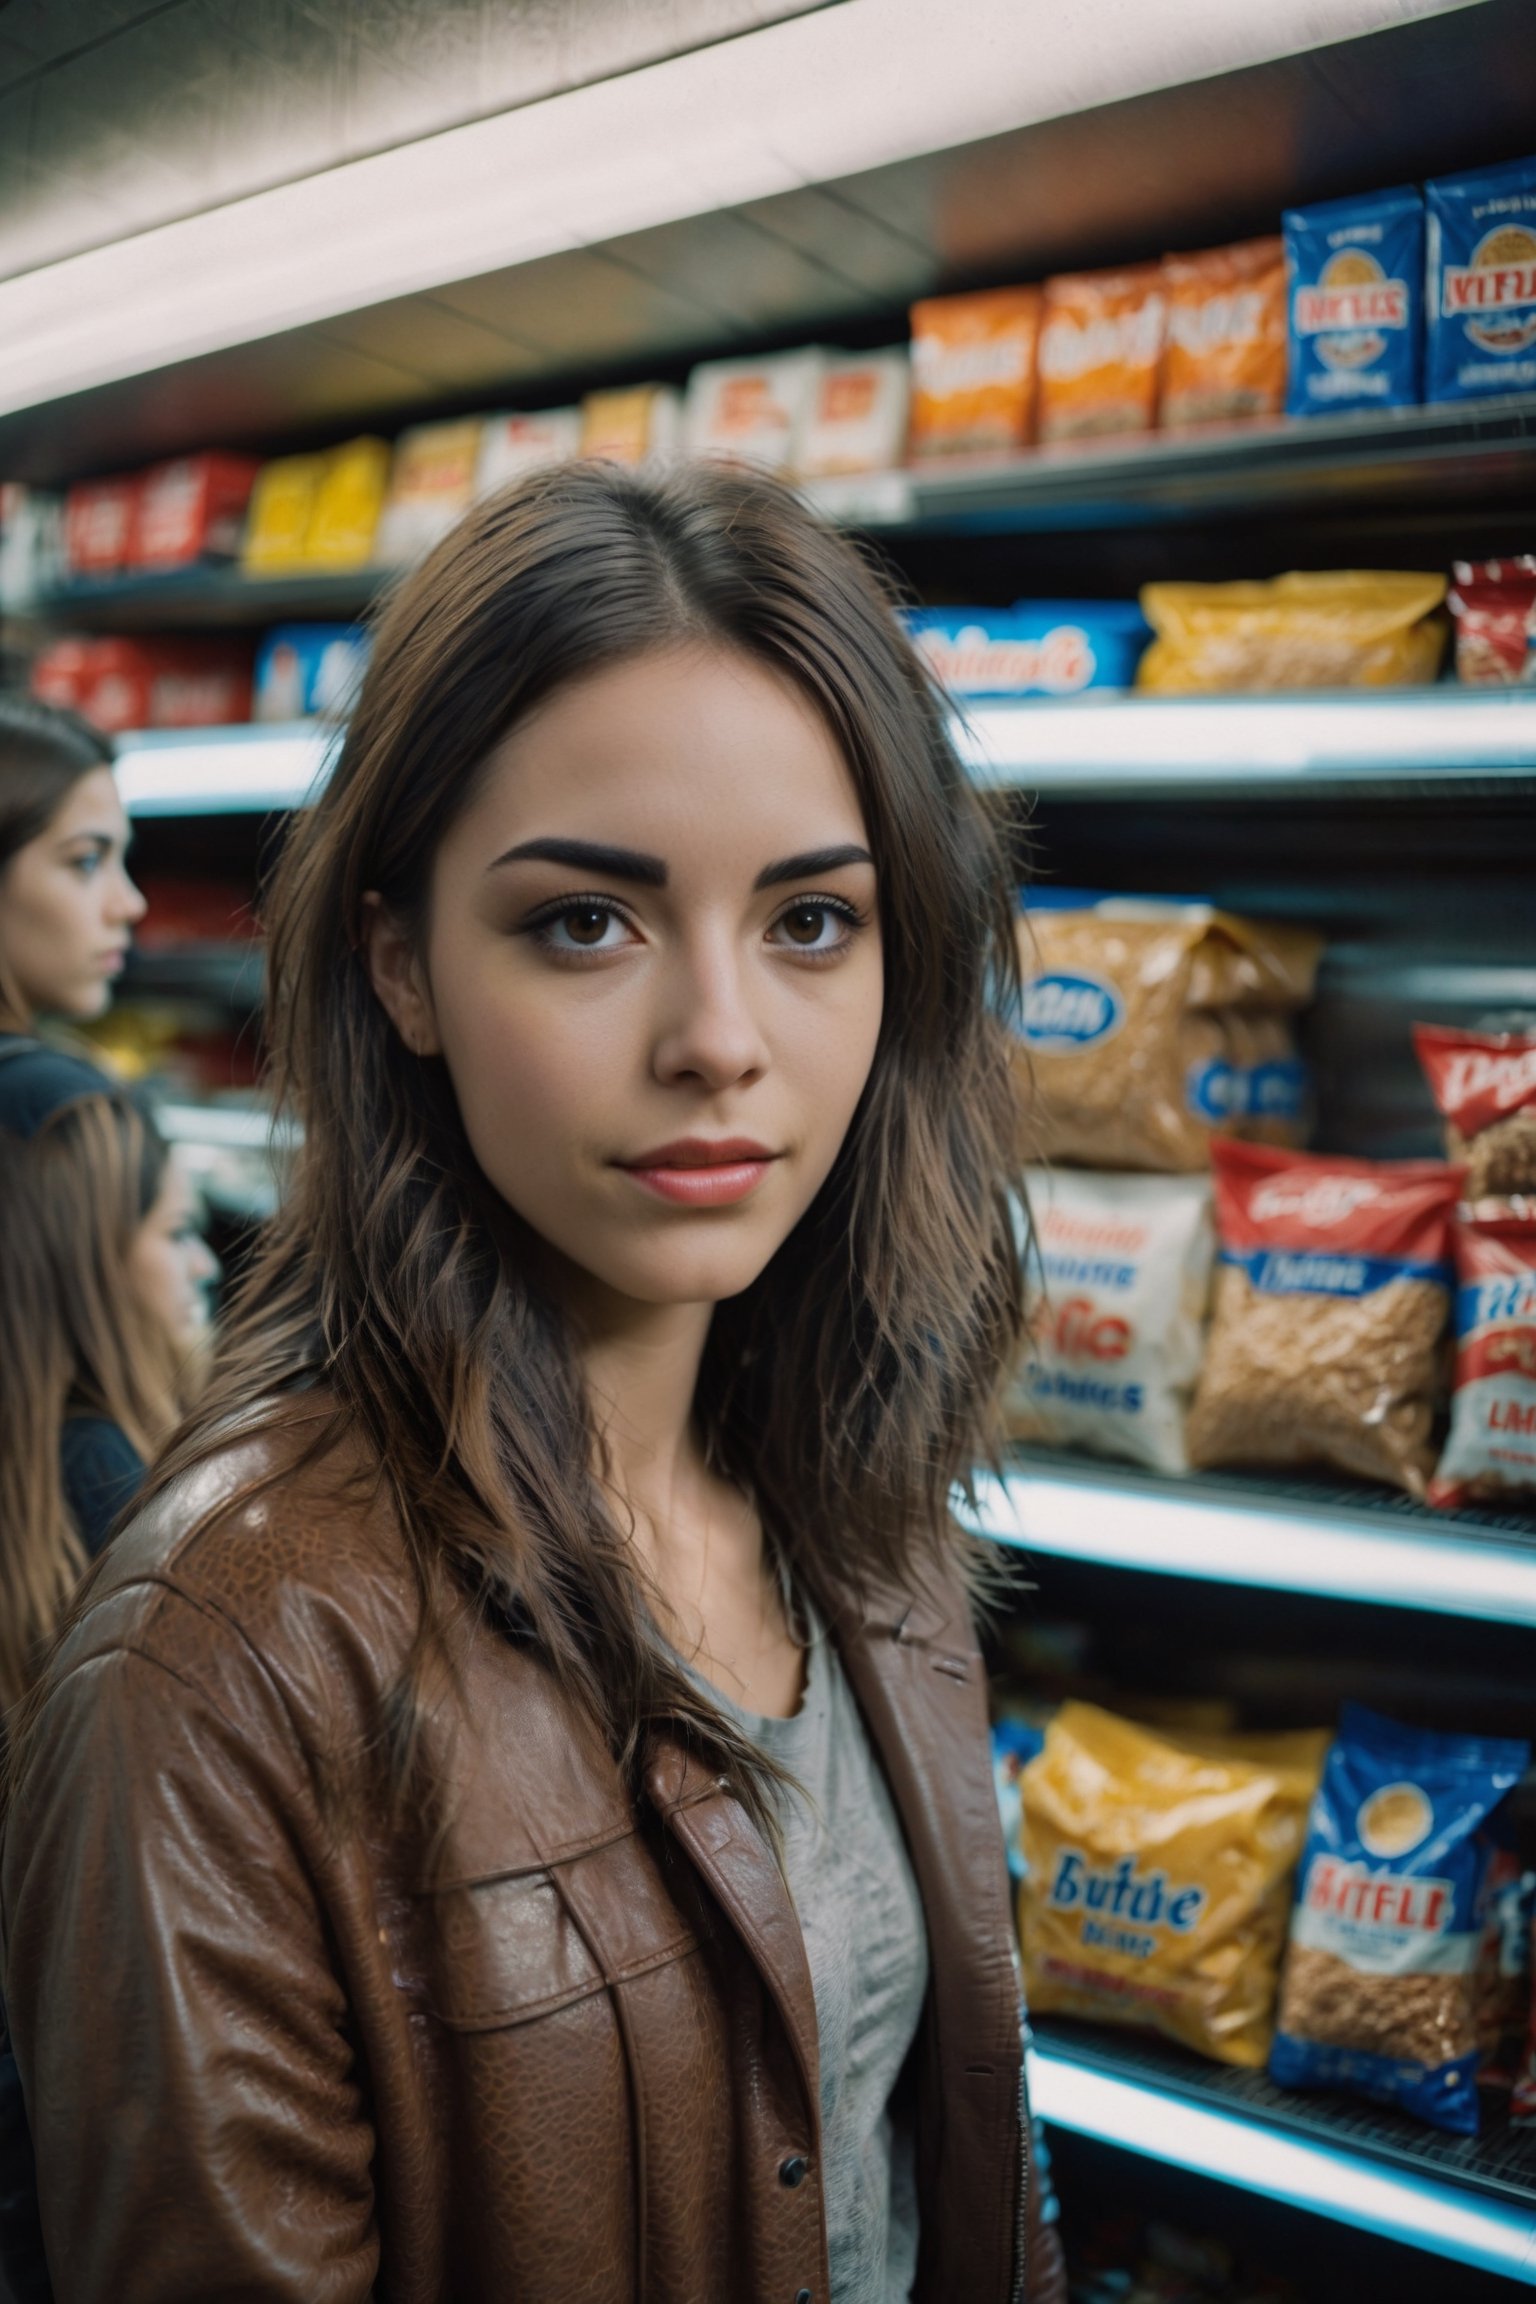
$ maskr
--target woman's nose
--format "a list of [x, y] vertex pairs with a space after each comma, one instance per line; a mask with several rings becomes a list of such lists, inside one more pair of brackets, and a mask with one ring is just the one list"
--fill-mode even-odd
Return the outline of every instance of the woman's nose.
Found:
[[657, 1077], [668, 1082], [692, 1077], [711, 1090], [728, 1087], [756, 1077], [767, 1067], [767, 1049], [762, 1029], [752, 1007], [740, 954], [723, 939], [680, 960], [666, 989], [666, 1008], [656, 1038], [653, 1062]]
[[143, 918], [148, 907], [146, 898], [124, 868], [116, 873], [109, 898], [109, 916], [114, 922], [132, 926]]

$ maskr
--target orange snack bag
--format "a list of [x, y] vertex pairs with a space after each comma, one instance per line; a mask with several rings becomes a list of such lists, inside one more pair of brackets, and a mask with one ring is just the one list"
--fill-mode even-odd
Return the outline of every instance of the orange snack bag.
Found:
[[1282, 411], [1285, 401], [1287, 340], [1286, 278], [1283, 240], [1277, 235], [1199, 253], [1165, 257], [1162, 269], [1166, 308], [1166, 336], [1161, 377], [1159, 423], [1171, 429]]
[[1002, 451], [1027, 445], [1032, 436], [1036, 362], [1041, 302], [1039, 289], [1027, 286], [926, 300], [911, 307], [912, 357], [910, 448], [914, 461], [952, 453]]
[[1094, 435], [1133, 433], [1153, 428], [1165, 316], [1161, 266], [1146, 265], [1125, 270], [1061, 276], [1046, 282], [1039, 348], [1039, 438], [1044, 442]]

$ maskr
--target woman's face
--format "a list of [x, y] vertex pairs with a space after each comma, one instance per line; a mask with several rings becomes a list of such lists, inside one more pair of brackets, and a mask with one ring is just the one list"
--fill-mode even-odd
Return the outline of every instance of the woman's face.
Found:
[[791, 1232], [829, 1173], [868, 1077], [880, 1028], [883, 986], [874, 861], [849, 769], [819, 717], [795, 689], [746, 656], [699, 647], [654, 654], [609, 668], [558, 692], [493, 753], [477, 797], [448, 833], [434, 863], [424, 944], [414, 951], [397, 928], [376, 915], [369, 950], [376, 988], [409, 1047], [444, 1058], [475, 1156], [502, 1197], [570, 1264], [614, 1296], [651, 1305], [721, 1301], [747, 1287]]
[[220, 1275], [220, 1264], [202, 1235], [197, 1198], [176, 1151], [172, 1150], [165, 1167], [158, 1196], [134, 1237], [127, 1259], [128, 1280], [143, 1310], [167, 1334], [179, 1356], [195, 1356], [206, 1344], [210, 1323], [210, 1291]]
[[40, 1011], [84, 1022], [103, 1013], [110, 1001], [113, 982], [122, 969], [134, 926], [147, 907], [126, 869], [127, 819], [110, 769], [104, 766], [87, 772], [74, 782], [43, 831], [15, 852], [0, 871], [0, 1002], [7, 992], [23, 1006], [22, 1023]]

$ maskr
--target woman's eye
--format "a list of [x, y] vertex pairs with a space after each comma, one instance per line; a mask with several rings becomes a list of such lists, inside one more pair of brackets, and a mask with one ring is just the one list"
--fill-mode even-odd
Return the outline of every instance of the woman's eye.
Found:
[[532, 924], [531, 933], [544, 948], [556, 956], [616, 950], [624, 940], [625, 918], [617, 909], [606, 903], [584, 900], [546, 913]]
[[822, 954], [839, 950], [849, 942], [860, 921], [852, 908], [822, 900], [799, 902], [777, 917], [774, 928], [787, 944], [800, 952]]
[[89, 852], [71, 859], [71, 867], [82, 876], [88, 878], [94, 876], [105, 859], [97, 852]]

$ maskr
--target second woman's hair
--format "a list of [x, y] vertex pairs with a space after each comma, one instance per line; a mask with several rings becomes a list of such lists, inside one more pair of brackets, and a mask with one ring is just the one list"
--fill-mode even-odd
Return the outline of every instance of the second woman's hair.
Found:
[[24, 1694], [87, 1561], [67, 1510], [61, 1470], [61, 1429], [70, 1413], [103, 1417], [118, 1427], [141, 1458], [150, 1459], [172, 1430], [185, 1405], [174, 1343], [141, 1306], [127, 1269], [133, 1244], [161, 1189], [169, 1152], [147, 1111], [127, 1093], [105, 1089], [64, 1102], [28, 1137], [0, 1125], [0, 1705], [9, 1708]]
[[[476, 1167], [443, 1065], [409, 1056], [373, 993], [361, 948], [366, 891], [410, 925], [423, 924], [434, 857], [502, 738], [552, 692], [614, 662], [685, 644], [744, 653], [810, 699], [850, 767], [878, 871], [886, 997], [874, 1068], [842, 1151], [816, 1201], [756, 1283], [716, 1312], [699, 1383], [697, 1414], [714, 1464], [754, 1494], [781, 1564], [828, 1616], [941, 1565], [975, 1566], [949, 1515], [952, 1485], [989, 1446], [996, 1392], [1021, 1330], [1021, 1276], [1008, 1202], [1017, 1127], [1000, 1003], [1017, 980], [1010, 885], [1000, 850], [948, 739], [943, 711], [879, 582], [855, 551], [773, 484], [717, 469], [653, 483], [589, 464], [539, 478], [475, 511], [405, 584], [385, 614], [348, 735], [327, 788], [293, 827], [269, 907], [275, 1085], [305, 1134], [291, 1193], [243, 1295], [199, 1426], [164, 1472], [215, 1446], [218, 1419], [322, 1376], [346, 1420], [361, 1427], [391, 1489], [424, 1599], [424, 1640], [457, 1588], [520, 1624], [626, 1765], [651, 1720], [679, 1720], [761, 1816], [763, 1781], [751, 1752], [658, 1640], [601, 1465], [574, 1338], [537, 1276], [529, 1237]], [[408, 1691], [398, 1719], [396, 1790], [409, 1778], [413, 1714]]]

